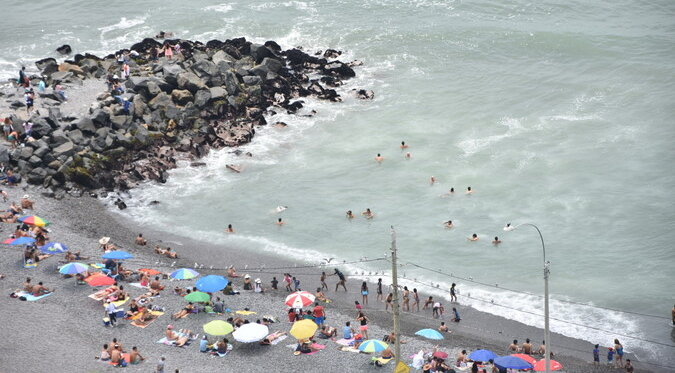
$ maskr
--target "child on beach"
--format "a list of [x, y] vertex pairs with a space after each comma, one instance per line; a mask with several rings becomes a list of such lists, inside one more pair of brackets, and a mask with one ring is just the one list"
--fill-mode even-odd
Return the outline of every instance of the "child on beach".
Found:
[[360, 301], [355, 301], [354, 304], [355, 302], [355, 306], [357, 310], [362, 310], [363, 308], [359, 302]]
[[278, 290], [278, 279], [277, 281], [276, 277], [273, 277], [273, 278], [271, 282], [272, 289], [277, 290]]
[[607, 361], [607, 366], [610, 368], [612, 368], [613, 356], [614, 358], [614, 352], [612, 347], [610, 347], [608, 348]]
[[290, 292], [292, 291], [291, 286], [291, 277], [289, 273], [286, 273], [284, 276], [284, 281], [286, 284], [286, 290]]
[[593, 353], [593, 361], [594, 367], [599, 367], [599, 344], [597, 344], [594, 346]]
[[300, 280], [295, 277], [291, 278], [293, 279], [294, 291], [298, 292], [297, 291], [299, 290]]

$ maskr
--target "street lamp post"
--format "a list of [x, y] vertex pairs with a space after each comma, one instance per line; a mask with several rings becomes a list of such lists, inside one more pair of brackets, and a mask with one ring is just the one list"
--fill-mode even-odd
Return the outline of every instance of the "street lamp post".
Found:
[[545, 249], [545, 245], [542, 233], [536, 225], [529, 223], [523, 223], [516, 226], [508, 224], [504, 227], [504, 231], [512, 231], [523, 225], [527, 225], [535, 228], [540, 236], [543, 251], [544, 273], [545, 291], [544, 298], [545, 298], [544, 305], [544, 312], [545, 320], [544, 324], [545, 333], [544, 337], [545, 341], [545, 372], [550, 373], [550, 351], [552, 351], [549, 326], [549, 286], [548, 282], [549, 276], [549, 263], [546, 259]]

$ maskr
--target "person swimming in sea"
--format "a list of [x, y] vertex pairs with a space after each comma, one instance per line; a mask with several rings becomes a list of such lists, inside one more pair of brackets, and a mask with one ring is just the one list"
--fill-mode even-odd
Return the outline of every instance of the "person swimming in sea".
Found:
[[407, 152], [405, 156], [406, 158], [410, 159], [412, 156], [410, 152]]
[[430, 180], [430, 184], [433, 185], [435, 184], [436, 180], [437, 179], [433, 176], [431, 176]]
[[471, 187], [469, 186], [467, 189], [466, 195], [467, 194], [472, 194], [473, 192]]
[[382, 157], [380, 153], [379, 152], [375, 158], [375, 160], [379, 163], [381, 163], [382, 162], [384, 158]]
[[364, 216], [368, 219], [372, 219], [374, 216], [375, 215], [371, 212], [370, 208], [368, 208], [361, 214]]
[[475, 232], [472, 236], [473, 237], [467, 237], [467, 239], [471, 241], [475, 241], [479, 240], [479, 238]]
[[346, 213], [346, 217], [350, 219], [353, 219], [354, 217], [354, 216], [351, 210], [348, 210]]
[[493, 242], [492, 240], [492, 244], [496, 245], [501, 243], [503, 241], [499, 240], [500, 239], [496, 236], [495, 235]]
[[400, 148], [403, 150], [408, 148], [408, 147], [407, 143], [406, 145], [404, 140], [403, 142], [402, 140]]
[[226, 230], [224, 230], [228, 233], [235, 233], [235, 232], [233, 228], [232, 224], [228, 224], [228, 226]]
[[451, 220], [447, 220], [449, 221], [444, 222], [444, 226], [447, 228], [453, 228], [454, 226]]
[[282, 218], [278, 218], [278, 220], [276, 224], [278, 224], [276, 225], [280, 227], [285, 223], [282, 220]]

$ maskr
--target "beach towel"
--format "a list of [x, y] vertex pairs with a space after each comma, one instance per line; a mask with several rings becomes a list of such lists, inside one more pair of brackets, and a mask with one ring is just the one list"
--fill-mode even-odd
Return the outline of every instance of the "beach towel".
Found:
[[24, 266], [24, 268], [35, 268], [37, 267], [37, 263], [25, 263]]
[[[113, 302], [111, 303], [117, 308], [124, 305], [129, 299], [125, 299], [127, 300], [121, 300]], [[107, 304], [103, 304], [104, 308], [106, 305]], [[91, 297], [90, 295], [89, 297]]]
[[[175, 341], [168, 341], [166, 337], [163, 337], [163, 338], [157, 341], [156, 343], [161, 343], [167, 345], [175, 346]], [[188, 341], [182, 346], [186, 346], [190, 345], [193, 340], [198, 339], [196, 338], [200, 335], [196, 335], [194, 338], [188, 339]], [[181, 335], [181, 333], [177, 333], [177, 334]]]
[[[128, 353], [122, 353], [122, 358], [127, 362], [125, 363], [129, 364], [131, 363], [130, 358], [130, 354]], [[100, 361], [107, 364], [115, 366], [119, 365], [118, 363], [114, 363], [108, 360], [103, 361], [99, 360]]]
[[372, 360], [375, 365], [382, 366], [390, 362], [395, 360], [392, 358], [387, 359], [383, 358], [372, 357]]
[[335, 342], [341, 345], [345, 346], [349, 346], [353, 344], [354, 340], [353, 338], [351, 339], [345, 339], [343, 338], [336, 341]]
[[139, 288], [146, 289], [149, 287], [147, 286], [142, 286], [140, 282], [136, 282], [132, 283], [129, 283], [130, 286], [133, 286]]
[[275, 345], [279, 343], [281, 341], [287, 338], [287, 337], [288, 336], [284, 335], [274, 340], [269, 344], [274, 345]]
[[150, 324], [158, 319], [159, 317], [165, 313], [157, 311], [152, 311], [150, 314], [150, 319], [147, 320], [143, 323], [139, 322], [141, 321], [136, 318], [140, 315], [135, 315], [136, 319], [134, 319], [130, 324], [143, 329], [145, 328]]
[[244, 310], [240, 310], [235, 312], [237, 313], [235, 314], [248, 315], [256, 314], [256, 312], [252, 311]]
[[325, 349], [325, 347], [327, 346], [323, 345], [317, 343], [313, 343], [312, 346], [312, 348], [321, 350]]
[[100, 263], [93, 263], [89, 265], [95, 268], [100, 269], [105, 268], [104, 264]]
[[53, 293], [49, 293], [36, 297], [31, 294], [24, 291], [23, 291], [16, 293], [18, 297], [22, 297], [21, 296], [25, 297], [27, 301], [36, 301], [43, 298], [48, 296], [52, 294]]
[[337, 348], [341, 351], [343, 351], [357, 353], [361, 353], [361, 351], [359, 349], [352, 346], [341, 346]]

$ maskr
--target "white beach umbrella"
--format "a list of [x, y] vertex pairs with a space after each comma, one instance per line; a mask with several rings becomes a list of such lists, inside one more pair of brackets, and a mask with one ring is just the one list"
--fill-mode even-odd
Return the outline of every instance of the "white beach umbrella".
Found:
[[259, 341], [265, 338], [269, 334], [269, 330], [267, 326], [261, 324], [253, 323], [244, 324], [232, 333], [233, 338], [239, 342], [246, 343], [250, 343]]

